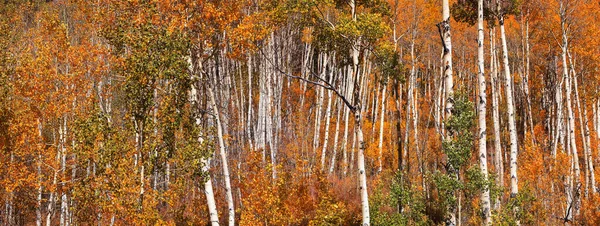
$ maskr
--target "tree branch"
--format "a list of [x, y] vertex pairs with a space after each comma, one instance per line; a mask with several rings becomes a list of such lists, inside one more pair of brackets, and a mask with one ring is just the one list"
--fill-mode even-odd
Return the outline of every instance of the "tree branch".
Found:
[[348, 99], [342, 94], [331, 84], [325, 79], [322, 78], [315, 73], [311, 70], [310, 71], [312, 76], [316, 77], [319, 81], [323, 82], [324, 84], [301, 77], [290, 74], [284, 71], [274, 64], [264, 53], [261, 48], [261, 50], [260, 51], [270, 65], [280, 73], [288, 77], [298, 79], [305, 82], [333, 91], [337, 96], [341, 98], [348, 108], [353, 112], [356, 110], [356, 107], [352, 105]]

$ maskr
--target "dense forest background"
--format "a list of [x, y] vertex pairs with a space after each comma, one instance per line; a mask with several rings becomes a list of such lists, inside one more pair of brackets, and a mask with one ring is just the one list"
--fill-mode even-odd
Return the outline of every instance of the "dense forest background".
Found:
[[599, 88], [600, 44], [600, 4], [589, 0], [137, 0], [0, 0], [0, 225], [336, 225], [600, 225], [600, 198], [594, 175], [600, 162], [600, 96]]

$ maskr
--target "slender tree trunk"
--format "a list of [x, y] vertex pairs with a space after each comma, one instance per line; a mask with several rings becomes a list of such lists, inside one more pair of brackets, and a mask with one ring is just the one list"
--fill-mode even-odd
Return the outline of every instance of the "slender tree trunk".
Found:
[[[42, 200], [43, 184], [42, 177], [43, 177], [41, 169], [43, 159], [42, 158], [42, 150], [39, 150], [37, 158], [38, 158], [37, 165], [37, 170], [38, 192], [36, 202], [37, 200], [36, 211], [36, 226], [41, 226], [42, 224]], [[42, 142], [43, 144], [42, 129], [42, 123], [40, 118], [37, 119], [38, 129], [38, 136], [41, 144]]]
[[[365, 168], [365, 164], [364, 153], [366, 148], [364, 138], [363, 139], [362, 123], [361, 94], [362, 88], [360, 85], [359, 64], [360, 38], [353, 42], [351, 55], [353, 64], [353, 72], [355, 80], [354, 85], [354, 106], [355, 128], [359, 146], [357, 168], [358, 168], [359, 186], [361, 200], [362, 218], [362, 226], [370, 226], [370, 216], [368, 195], [367, 188], [367, 178]], [[356, 4], [355, 0], [350, 0], [350, 4], [352, 12], [352, 19], [355, 23], [357, 20]], [[362, 76], [365, 77], [364, 73]]]
[[[325, 167], [325, 162], [326, 158], [327, 148], [329, 137], [329, 131], [331, 115], [332, 94], [330, 90], [328, 90], [327, 93], [327, 99], [328, 97], [325, 119], [326, 117], [325, 128], [324, 141], [322, 149], [321, 160], [321, 171], [324, 171]], [[333, 84], [333, 73], [331, 73], [329, 84]]]
[[253, 121], [252, 117], [253, 113], [252, 88], [252, 77], [253, 71], [252, 64], [252, 56], [249, 52], [247, 55], [248, 59], [247, 63], [248, 85], [248, 100], [247, 120], [246, 131], [248, 140], [250, 147], [251, 150], [253, 150], [253, 127], [252, 123]]
[[[61, 160], [61, 169], [63, 185], [60, 185], [64, 187], [64, 181], [66, 178], [66, 159], [67, 151], [66, 147], [67, 139], [67, 116], [63, 117], [61, 129], [60, 134]], [[61, 196], [60, 215], [60, 226], [65, 225], [67, 219], [68, 209], [67, 197], [66, 192], [67, 194], [67, 189], [63, 189]]]
[[[348, 138], [349, 128], [348, 130], [349, 123], [349, 119], [350, 109], [346, 108], [344, 108], [344, 135], [342, 144], [343, 156], [343, 162], [342, 166], [343, 170], [343, 176], [346, 176], [349, 164], [348, 159], [348, 153], [347, 148]], [[354, 92], [354, 88], [355, 78], [353, 78], [352, 69], [348, 69], [347, 71], [347, 75], [348, 79], [346, 83], [346, 89], [345, 87], [346, 96], [351, 96]], [[355, 101], [353, 100], [357, 98], [351, 97], [351, 101]]]
[[337, 101], [337, 107], [335, 131], [334, 139], [333, 152], [331, 157], [331, 161], [329, 170], [328, 174], [331, 175], [333, 172], [335, 168], [336, 157], [337, 153], [338, 144], [339, 132], [340, 113], [343, 106], [341, 103], [342, 102]]
[[235, 226], [235, 211], [232, 193], [229, 170], [227, 154], [225, 150], [225, 145], [223, 137], [223, 131], [221, 122], [218, 108], [215, 99], [215, 95], [211, 87], [208, 88], [209, 94], [214, 116], [216, 121], [218, 142], [219, 144], [219, 151], [221, 158], [223, 170], [223, 175], [225, 183], [226, 195], [226, 199], [228, 207], [228, 224], [231, 226]]
[[[46, 226], [50, 226], [51, 224], [51, 218], [54, 213], [55, 198], [55, 194], [56, 192], [51, 190], [49, 200], [48, 198], [48, 203], [46, 219]], [[58, 172], [59, 171], [55, 170], [53, 178], [53, 187], [56, 188], [57, 182]]]
[[[446, 99], [445, 112], [445, 119], [447, 120], [451, 117], [454, 106], [454, 94], [453, 87], [454, 89], [452, 70], [452, 45], [451, 38], [450, 15], [450, 9], [448, 0], [442, 0], [442, 21], [437, 25], [441, 36], [443, 47], [443, 51], [442, 64], [445, 83], [445, 95]], [[456, 211], [456, 205], [449, 205], [446, 212], [445, 221], [447, 226], [453, 226], [457, 224]], [[458, 173], [450, 163], [448, 166], [448, 174], [453, 175], [457, 178]], [[445, 139], [451, 139], [452, 135], [452, 131], [447, 131]]]
[[530, 124], [531, 134], [532, 139], [535, 140], [533, 117], [532, 114], [531, 99], [528, 81], [529, 81], [530, 65], [530, 54], [529, 31], [529, 18], [528, 18], [526, 19], [525, 20], [525, 52], [525, 76], [523, 80], [525, 96], [526, 96], [527, 104], [527, 113], [529, 124]]
[[[576, 144], [575, 129], [575, 124], [574, 113], [572, 107], [572, 79], [568, 72], [567, 55], [568, 49], [568, 45], [567, 34], [565, 28], [565, 24], [563, 21], [561, 24], [563, 37], [562, 54], [561, 53], [563, 64], [563, 76], [565, 77], [566, 81], [565, 85], [566, 91], [567, 119], [568, 135], [572, 155], [571, 157], [572, 165], [574, 168], [573, 175], [570, 179], [574, 181], [574, 186], [570, 189], [578, 189], [581, 185], [581, 177], [578, 152]], [[570, 214], [577, 214], [579, 209], [579, 196], [577, 195], [577, 191], [573, 191], [573, 198], [571, 206], [573, 206], [573, 210]]]
[[[486, 86], [486, 82], [484, 74], [484, 38], [483, 15], [483, 0], [478, 0], [478, 38], [477, 42], [478, 48], [478, 72], [479, 93], [478, 104], [479, 144], [479, 157], [481, 172], [486, 181], [488, 176], [487, 163], [486, 122], [486, 107], [487, 101]], [[482, 190], [481, 197], [481, 201], [483, 222], [486, 226], [491, 224], [491, 209], [490, 192], [488, 186]]]
[[[506, 94], [507, 108], [510, 143], [510, 173], [511, 181], [510, 185], [511, 189], [510, 190], [511, 198], [516, 198], [518, 191], [517, 160], [518, 150], [518, 146], [515, 115], [514, 105], [513, 98], [513, 82], [511, 74], [510, 69], [506, 39], [506, 36], [504, 24], [504, 16], [500, 14], [499, 21], [501, 34], [501, 38], [503, 53], [503, 58], [505, 77], [505, 82], [506, 86], [505, 90]], [[517, 219], [517, 225], [521, 224]], [[519, 209], [515, 208], [515, 212]]]
[[384, 83], [383, 88], [381, 100], [381, 115], [379, 133], [379, 139], [378, 146], [379, 154], [378, 158], [379, 164], [378, 172], [381, 172], [383, 167], [382, 159], [383, 157], [383, 140], [384, 124], [385, 112], [386, 100], [387, 84]]
[[[317, 149], [319, 145], [320, 141], [320, 134], [322, 115], [322, 105], [323, 105], [325, 89], [323, 87], [319, 87], [318, 90], [316, 111], [315, 120], [314, 134], [313, 141], [313, 151], [316, 158]], [[320, 72], [320, 77], [324, 79], [326, 71], [325, 69], [327, 65], [328, 61], [328, 59], [327, 54], [322, 54], [320, 56], [321, 60], [320, 58], [321, 65], [320, 63], [320, 67], [321, 74]]]
[[[212, 157], [204, 157], [200, 159], [201, 165], [202, 163], [201, 172], [205, 175], [207, 175], [203, 182], [204, 188], [204, 192], [206, 196], [209, 213], [209, 218], [212, 226], [219, 226], [219, 221], [218, 214], [213, 189], [211, 176], [209, 171], [210, 163]], [[192, 105], [195, 109], [199, 107], [198, 93], [196, 87], [197, 80], [193, 76], [197, 73], [194, 73], [194, 65], [197, 63], [193, 61], [191, 56], [188, 60], [189, 65], [192, 72], [191, 79], [193, 82], [191, 86], [191, 91], [190, 93]], [[195, 118], [195, 122], [196, 126], [200, 126], [201, 122], [200, 115], [196, 114]], [[204, 142], [202, 135], [197, 138], [200, 143]], [[202, 67], [202, 65], [198, 65], [196, 66]]]
[[[496, 66], [497, 62], [495, 42], [495, 29], [490, 30], [490, 49], [491, 53], [490, 56], [491, 60], [490, 64], [491, 74], [492, 104], [492, 114], [494, 130], [494, 154], [495, 152], [494, 161], [495, 167], [497, 175], [496, 180], [497, 185], [501, 187], [504, 186], [504, 167], [502, 155], [501, 141], [500, 134], [499, 112], [498, 105], [499, 107], [498, 98], [499, 93], [498, 86], [498, 72]], [[500, 209], [500, 196], [497, 196], [494, 207], [496, 210]]]

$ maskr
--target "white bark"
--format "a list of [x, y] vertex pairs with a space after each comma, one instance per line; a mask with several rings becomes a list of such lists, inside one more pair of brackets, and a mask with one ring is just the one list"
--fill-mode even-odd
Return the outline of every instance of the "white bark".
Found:
[[[487, 102], [486, 87], [486, 83], [484, 73], [484, 38], [483, 15], [483, 0], [478, 0], [478, 36], [477, 40], [478, 50], [478, 75], [479, 93], [478, 104], [479, 144], [479, 157], [481, 172], [486, 181], [488, 176], [487, 163], [486, 128], [486, 106]], [[490, 192], [488, 186], [482, 190], [481, 197], [481, 203], [483, 215], [483, 222], [486, 226], [491, 224], [491, 211]]]
[[209, 171], [210, 162], [210, 158], [203, 158], [201, 159], [202, 167], [202, 173], [206, 173], [207, 177], [205, 178], [204, 187], [204, 192], [206, 196], [207, 200], [207, 204], [209, 209], [209, 218], [212, 226], [218, 226], [219, 224], [218, 212], [217, 211], [216, 203], [213, 190], [212, 181]]
[[210, 86], [208, 89], [210, 97], [211, 105], [216, 122], [218, 142], [219, 144], [219, 151], [221, 158], [223, 170], [223, 175], [225, 183], [226, 195], [226, 199], [228, 207], [228, 222], [230, 226], [235, 226], [235, 212], [233, 199], [230, 179], [230, 175], [229, 171], [227, 154], [225, 149], [225, 145], [223, 137], [223, 131], [222, 127], [218, 108], [215, 99], [215, 94]]
[[378, 172], [381, 172], [383, 167], [382, 159], [383, 157], [383, 140], [384, 124], [385, 112], [386, 100], [387, 84], [383, 84], [383, 88], [381, 100], [381, 109], [379, 133], [379, 137], [378, 146], [379, 154], [378, 158], [379, 164]]
[[[497, 68], [497, 60], [495, 48], [495, 34], [494, 30], [490, 30], [490, 53], [491, 63], [490, 61], [491, 74], [492, 106], [492, 113], [494, 132], [494, 148], [495, 158], [494, 162], [497, 175], [496, 184], [501, 187], [504, 186], [504, 171], [502, 153], [501, 145], [499, 116], [498, 101], [499, 90], [497, 90], [498, 85]], [[494, 209], [498, 210], [500, 207], [500, 200], [499, 196], [496, 197]]]
[[253, 149], [252, 134], [253, 130], [252, 119], [253, 112], [252, 89], [252, 75], [253, 71], [252, 66], [252, 56], [249, 52], [247, 55], [248, 59], [247, 63], [248, 85], [248, 98], [247, 123], [246, 127], [248, 140], [252, 151]]
[[[36, 198], [37, 203], [36, 208], [36, 226], [41, 226], [42, 224], [42, 194], [43, 190], [42, 179], [42, 174], [41, 167], [43, 159], [42, 158], [41, 151], [39, 155], [38, 153], [37, 170], [38, 189], [37, 200]], [[41, 119], [39, 118], [37, 119], [38, 129], [38, 137], [41, 143], [43, 142], [42, 133], [42, 126]]]
[[[348, 130], [349, 122], [349, 117], [350, 111], [348, 108], [344, 108], [344, 133], [342, 145], [343, 155], [343, 162], [342, 166], [343, 170], [343, 176], [346, 176], [348, 167], [349, 166], [348, 161], [348, 153], [347, 148], [349, 129]], [[347, 77], [346, 86], [345, 90], [346, 96], [351, 98], [350, 101], [354, 101], [354, 99], [351, 94], [354, 93], [354, 88], [353, 83], [354, 85], [355, 80], [352, 75], [352, 70], [348, 68], [347, 73]]]
[[340, 117], [340, 113], [343, 106], [341, 103], [342, 102], [337, 101], [338, 104], [336, 116], [336, 122], [334, 140], [333, 151], [329, 170], [329, 174], [333, 173], [335, 166], [337, 151], [338, 145], [339, 131]]
[[[569, 187], [572, 189], [577, 189], [581, 185], [581, 181], [578, 150], [577, 149], [576, 144], [574, 115], [572, 107], [572, 101], [571, 97], [572, 93], [572, 79], [568, 71], [567, 57], [568, 47], [568, 41], [565, 20], [565, 12], [561, 11], [562, 49], [561, 55], [563, 64], [562, 66], [563, 70], [563, 76], [566, 80], [565, 86], [566, 92], [567, 118], [567, 129], [570, 146], [572, 155], [571, 158], [573, 169], [574, 169], [573, 173], [574, 175], [569, 179], [573, 180], [574, 186]], [[579, 196], [575, 195], [570, 205], [574, 207], [567, 215], [568, 219], [574, 212], [578, 212], [579, 206], [578, 207], [579, 200]], [[565, 9], [561, 5], [561, 9]]]
[[[364, 160], [365, 142], [363, 137], [362, 124], [362, 117], [361, 102], [360, 98], [361, 94], [360, 78], [358, 70], [359, 58], [360, 38], [352, 43], [352, 51], [351, 53], [353, 65], [353, 73], [355, 78], [354, 101], [354, 106], [355, 128], [359, 146], [357, 167], [358, 169], [359, 185], [361, 201], [362, 219], [362, 226], [370, 226], [370, 216], [368, 195], [367, 188], [367, 180], [365, 168], [365, 158]], [[357, 19], [356, 4], [355, 0], [351, 0], [350, 4], [352, 12], [352, 19], [355, 23]]]
[[[454, 89], [452, 70], [452, 45], [451, 38], [450, 15], [450, 9], [448, 0], [442, 0], [442, 21], [437, 25], [441, 36], [443, 47], [443, 52], [442, 63], [445, 86], [446, 105], [445, 106], [445, 119], [448, 120], [452, 115], [452, 111], [454, 107], [454, 95], [453, 87]], [[445, 220], [447, 226], [453, 226], [457, 224], [456, 213], [456, 206], [451, 205], [447, 208]], [[456, 174], [454, 167], [451, 164], [449, 167], [449, 174]], [[445, 139], [449, 139], [452, 135], [451, 132], [447, 132]]]
[[501, 38], [503, 53], [502, 55], [503, 59], [505, 77], [505, 81], [506, 89], [505, 87], [507, 105], [508, 123], [509, 128], [510, 146], [510, 174], [511, 180], [510, 187], [511, 197], [515, 197], [518, 193], [517, 159], [518, 151], [517, 135], [515, 117], [515, 113], [513, 99], [513, 82], [510, 70], [510, 66], [509, 64], [504, 23], [504, 17], [500, 16], [499, 20], [500, 24]]
[[[66, 179], [66, 150], [67, 152], [66, 146], [67, 140], [66, 142], [67, 130], [67, 120], [66, 116], [64, 116], [62, 122], [63, 120], [62, 125], [60, 128], [61, 131], [59, 132], [60, 136], [59, 135], [60, 139], [61, 146], [60, 144], [61, 152], [61, 171], [63, 175], [63, 181], [65, 177]], [[60, 225], [63, 225], [68, 224], [67, 219], [68, 210], [67, 197], [66, 193], [67, 193], [66, 189], [63, 189], [61, 196], [60, 215]]]
[[[202, 165], [201, 172], [207, 176], [207, 178], [204, 178], [204, 192], [206, 196], [209, 213], [209, 218], [212, 226], [218, 226], [219, 224], [218, 214], [213, 190], [212, 181], [209, 170], [211, 157], [208, 157], [200, 159]], [[197, 108], [198, 107], [198, 95], [195, 84], [194, 73], [192, 73], [191, 78], [194, 82], [191, 86], [191, 91], [190, 93], [192, 105]], [[195, 62], [193, 62], [191, 57], [187, 59], [191, 69], [190, 71], [193, 71]], [[195, 120], [196, 126], [200, 126], [201, 122], [201, 119], [199, 115], [195, 115]], [[197, 140], [201, 143], [205, 140], [200, 135]]]
[[[331, 110], [332, 94], [330, 90], [328, 90], [327, 93], [328, 98], [326, 112], [325, 119], [326, 117], [325, 128], [324, 141], [322, 149], [321, 158], [321, 171], [324, 171], [325, 167], [326, 154], [329, 137], [329, 131], [331, 115]], [[332, 83], [333, 79], [333, 72], [330, 80], [330, 84]]]
[[[315, 118], [315, 122], [313, 142], [313, 151], [316, 156], [318, 145], [319, 147], [320, 139], [320, 132], [322, 113], [322, 105], [323, 105], [325, 89], [322, 87], [318, 88], [316, 112]], [[328, 63], [327, 54], [321, 54], [320, 57], [322, 61], [319, 62], [323, 62], [320, 65], [321, 72], [320, 74], [321, 78], [323, 78], [325, 74], [325, 69]]]

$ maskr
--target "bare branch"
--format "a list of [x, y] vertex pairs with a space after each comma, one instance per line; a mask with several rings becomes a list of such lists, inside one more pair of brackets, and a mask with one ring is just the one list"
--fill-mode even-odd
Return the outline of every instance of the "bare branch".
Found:
[[324, 83], [323, 84], [317, 81], [313, 81], [302, 77], [293, 75], [284, 71], [273, 63], [271, 59], [267, 57], [261, 49], [260, 51], [270, 65], [280, 73], [288, 77], [298, 79], [305, 82], [325, 88], [325, 89], [333, 91], [337, 96], [341, 98], [348, 108], [353, 112], [356, 110], [356, 107], [350, 103], [350, 101], [342, 94], [331, 84], [325, 79], [322, 78], [315, 73], [311, 70], [311, 75], [316, 78], [320, 81]]

